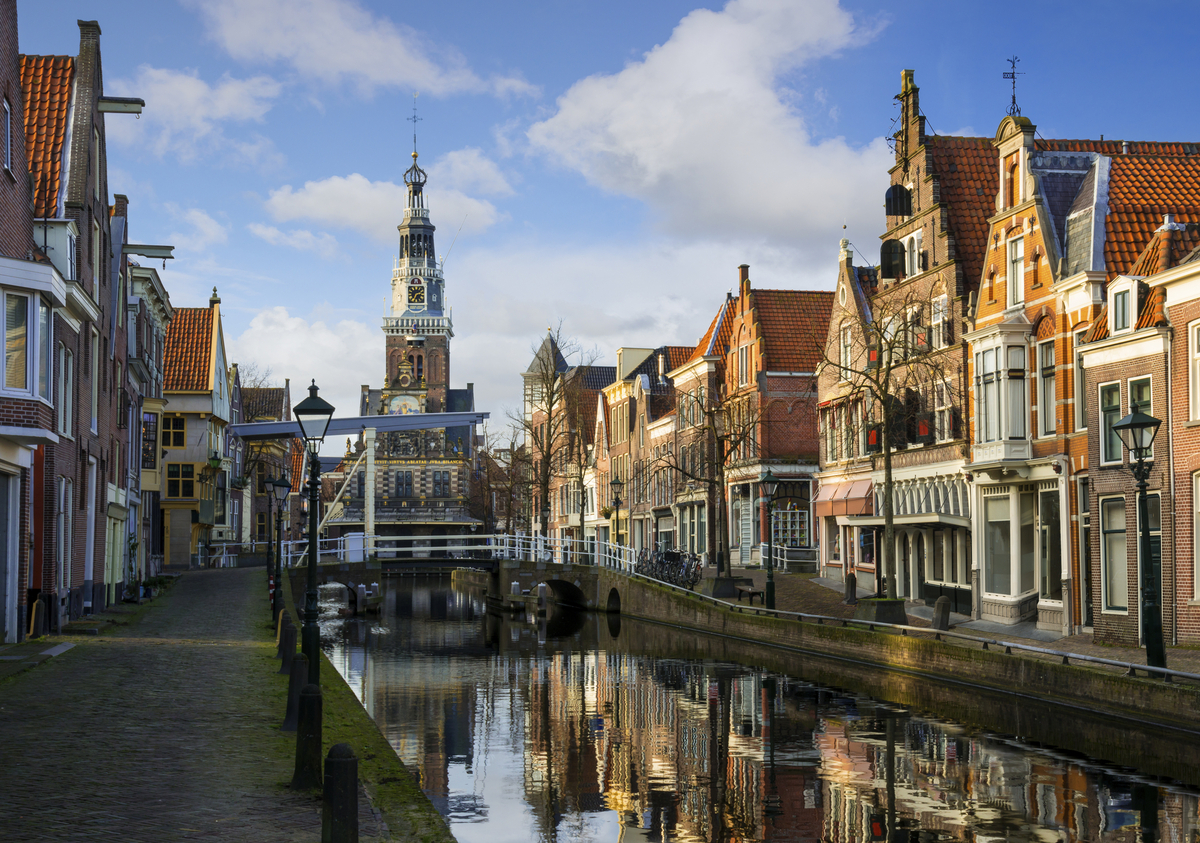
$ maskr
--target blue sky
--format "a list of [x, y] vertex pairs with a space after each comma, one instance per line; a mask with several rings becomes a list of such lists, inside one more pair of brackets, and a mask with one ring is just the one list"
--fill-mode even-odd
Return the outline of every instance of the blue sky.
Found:
[[314, 377], [336, 407], [354, 412], [360, 384], [381, 385], [384, 316], [412, 139], [413, 92], [419, 92], [419, 147], [440, 254], [446, 256], [447, 300], [454, 310], [452, 385], [475, 384], [478, 408], [492, 412], [494, 429], [519, 402], [519, 376], [546, 327], [554, 323], [611, 362], [616, 347], [695, 343], [744, 262], [759, 287], [833, 289], [839, 237], [848, 236], [869, 262], [876, 262], [890, 155], [884, 140], [896, 115], [901, 69], [912, 67], [932, 131], [992, 136], [1009, 103], [1006, 57], [1020, 56], [1019, 105], [1044, 136], [1195, 141], [1195, 125], [1177, 92], [1187, 89], [1200, 6], [1090, 2], [1011, 8], [964, 2], [867, 3], [820, 0], [735, 0], [727, 4], [652, 2], [396, 3], [362, 0], [123, 0], [119, 3], [19, 0], [21, 50], [28, 53], [77, 54], [77, 19], [100, 19], [106, 92], [145, 98], [143, 119], [108, 118], [110, 192], [129, 195], [132, 240], [178, 247], [163, 275], [174, 305], [202, 306], [218, 286], [231, 360], [256, 363], [301, 386]]

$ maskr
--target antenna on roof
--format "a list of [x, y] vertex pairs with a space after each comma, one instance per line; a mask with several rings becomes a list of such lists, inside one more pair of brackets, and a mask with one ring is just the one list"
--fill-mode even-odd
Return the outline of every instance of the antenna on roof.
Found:
[[450, 246], [442, 257], [440, 262], [440, 266], [443, 270], [445, 262], [453, 248], [469, 214], [464, 215], [464, 219], [454, 237]]
[[413, 157], [416, 158], [416, 124], [421, 120], [425, 120], [416, 115], [416, 95], [418, 95], [420, 91], [413, 91], [413, 116], [404, 119], [409, 120], [413, 122]]
[[1012, 70], [1003, 73], [1003, 78], [1012, 81], [1012, 96], [1011, 103], [1006, 113], [1011, 116], [1020, 116], [1021, 112], [1017, 103], [1016, 92], [1016, 77], [1025, 73], [1015, 71], [1016, 65], [1020, 60], [1015, 55], [1008, 59]]

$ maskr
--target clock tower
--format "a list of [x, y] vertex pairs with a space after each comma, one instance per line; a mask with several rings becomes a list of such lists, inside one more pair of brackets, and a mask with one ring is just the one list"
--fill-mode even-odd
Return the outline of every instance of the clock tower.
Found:
[[391, 283], [391, 313], [384, 318], [383, 330], [386, 338], [386, 374], [384, 387], [380, 392], [380, 406], [371, 408], [375, 413], [447, 412], [449, 376], [449, 341], [453, 334], [452, 320], [445, 305], [443, 274], [437, 260], [434, 239], [435, 226], [431, 224], [424, 194], [427, 175], [417, 163], [418, 154], [414, 150], [412, 166], [404, 173], [408, 201], [399, 227], [399, 255], [395, 262]]

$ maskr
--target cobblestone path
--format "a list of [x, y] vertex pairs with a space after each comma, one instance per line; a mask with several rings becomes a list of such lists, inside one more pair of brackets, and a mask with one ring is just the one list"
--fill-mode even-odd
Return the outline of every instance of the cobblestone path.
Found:
[[[77, 646], [37, 668], [0, 683], [0, 841], [316, 841], [320, 839], [320, 801], [314, 793], [296, 793], [287, 788], [292, 772], [295, 738], [278, 730], [284, 708], [287, 677], [275, 675], [278, 668], [260, 568], [191, 571], [132, 623], [102, 636], [71, 638]], [[379, 839], [380, 828], [360, 793], [360, 835], [363, 840]]]

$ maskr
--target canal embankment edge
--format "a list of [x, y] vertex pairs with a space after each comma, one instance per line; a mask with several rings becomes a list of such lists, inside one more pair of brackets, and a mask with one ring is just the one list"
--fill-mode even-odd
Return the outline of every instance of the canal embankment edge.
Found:
[[[418, 779], [402, 761], [354, 692], [323, 652], [321, 668], [323, 716], [322, 757], [337, 743], [348, 743], [357, 754], [359, 780], [374, 809], [381, 814], [393, 839], [426, 843], [457, 843], [444, 818], [420, 788]], [[299, 575], [293, 573], [293, 577], [284, 577], [284, 604], [296, 608], [299, 604], [293, 598], [293, 579]]]

